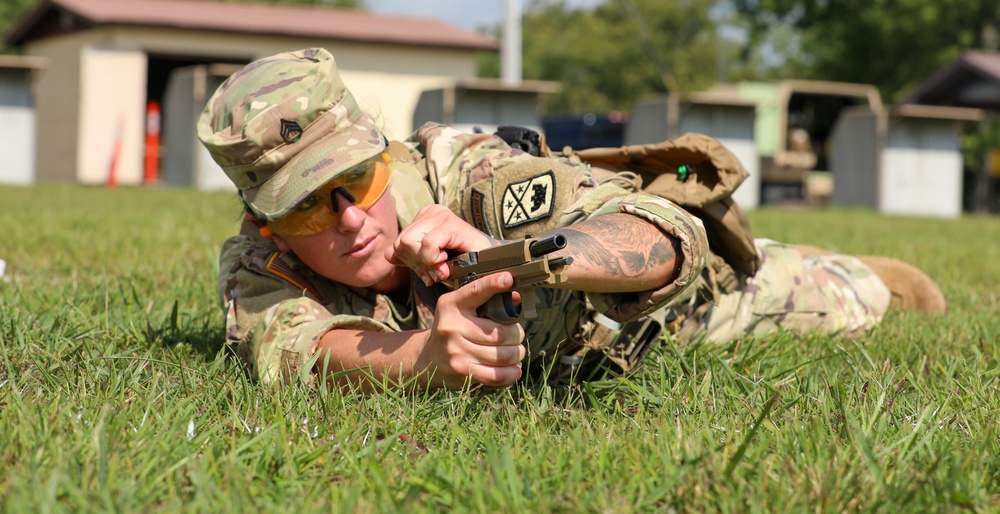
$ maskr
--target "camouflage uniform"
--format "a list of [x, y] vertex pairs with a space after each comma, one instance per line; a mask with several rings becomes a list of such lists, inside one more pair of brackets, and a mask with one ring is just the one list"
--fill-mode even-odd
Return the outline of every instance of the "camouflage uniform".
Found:
[[780, 328], [798, 334], [815, 331], [852, 336], [873, 328], [882, 318], [890, 303], [890, 291], [878, 276], [859, 259], [846, 255], [803, 255], [796, 246], [784, 244], [768, 239], [756, 239], [755, 244], [761, 259], [760, 269], [752, 276], [736, 272], [727, 290], [726, 280], [716, 281], [715, 288], [707, 286], [708, 280], [703, 280], [700, 295], [671, 305], [671, 309], [681, 322], [677, 336], [686, 339], [700, 339], [722, 343], [747, 335], [761, 336], [776, 333]]
[[[390, 143], [395, 159], [391, 190], [401, 228], [407, 226], [420, 208], [435, 203], [444, 204], [474, 226], [498, 239], [514, 239], [569, 225], [591, 217], [611, 213], [627, 213], [645, 218], [680, 240], [684, 261], [676, 281], [655, 290], [627, 294], [593, 293], [539, 289], [538, 317], [525, 325], [530, 355], [536, 362], [585, 347], [599, 327], [593, 313], [610, 325], [639, 318], [659, 309], [697, 279], [704, 266], [708, 248], [702, 223], [665, 199], [626, 191], [612, 184], [599, 185], [592, 179], [588, 167], [527, 155], [490, 135], [460, 133], [444, 126], [429, 124], [418, 131], [405, 146]], [[425, 287], [413, 274], [410, 299], [404, 303], [371, 291], [351, 288], [316, 275], [291, 254], [280, 254], [272, 242], [250, 234], [233, 237], [224, 244], [220, 261], [220, 294], [227, 312], [227, 340], [237, 347], [239, 356], [265, 383], [298, 375], [309, 380], [310, 360], [323, 333], [332, 329], [399, 331], [430, 327], [437, 297], [446, 291], [442, 286]]]
[[[407, 142], [387, 144], [395, 160], [390, 190], [400, 226], [405, 228], [422, 206], [441, 203], [480, 230], [498, 239], [516, 239], [609, 213], [627, 213], [649, 221], [680, 242], [682, 265], [676, 280], [656, 290], [618, 294], [539, 289], [538, 318], [525, 324], [529, 353], [534, 363], [554, 362], [556, 356], [575, 357], [597, 348], [627, 368], [629, 364], [616, 354], [618, 331], [630, 334], [628, 320], [670, 320], [680, 336], [728, 340], [748, 333], [763, 334], [780, 328], [853, 332], [875, 324], [888, 304], [888, 292], [862, 263], [845, 256], [802, 258], [793, 248], [764, 240], [758, 242], [764, 265], [754, 277], [733, 276], [723, 288], [708, 263], [711, 256], [702, 222], [666, 199], [637, 192], [627, 175], [597, 182], [586, 165], [529, 156], [491, 135], [462, 133], [433, 123], [422, 128]], [[311, 192], [343, 170], [384, 150], [386, 145], [343, 84], [328, 51], [311, 49], [256, 61], [226, 81], [209, 102], [199, 122], [199, 137], [236, 185], [259, 219], [276, 220]], [[406, 301], [337, 283], [316, 274], [290, 253], [281, 253], [271, 241], [256, 235], [253, 227], [245, 224], [243, 232], [224, 243], [220, 258], [219, 292], [226, 315], [226, 339], [257, 378], [266, 383], [312, 379], [318, 342], [329, 329], [402, 331], [431, 327], [437, 298], [446, 291], [441, 285], [427, 287], [411, 273], [411, 291]]]

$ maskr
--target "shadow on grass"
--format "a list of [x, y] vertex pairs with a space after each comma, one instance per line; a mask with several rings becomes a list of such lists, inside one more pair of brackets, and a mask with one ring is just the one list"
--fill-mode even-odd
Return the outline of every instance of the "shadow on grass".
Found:
[[718, 355], [731, 353], [735, 345], [703, 345], [699, 343], [691, 343], [680, 345], [665, 338], [652, 347], [639, 366], [627, 373], [623, 373], [622, 368], [600, 351], [594, 350], [588, 352], [571, 367], [551, 359], [527, 362], [525, 376], [512, 393], [518, 398], [539, 401], [545, 401], [568, 408], [596, 409], [617, 408], [622, 401], [655, 405], [662, 404], [662, 390], [665, 383], [673, 383], [678, 377], [688, 375], [705, 360], [717, 359]]
[[177, 301], [173, 303], [170, 314], [163, 319], [156, 320], [147, 315], [144, 337], [146, 342], [152, 346], [161, 346], [167, 349], [174, 349], [182, 345], [190, 348], [206, 362], [212, 361], [223, 351], [228, 359], [235, 359], [235, 349], [231, 348], [225, 344], [225, 338], [224, 329], [217, 313], [193, 312], [180, 313]]

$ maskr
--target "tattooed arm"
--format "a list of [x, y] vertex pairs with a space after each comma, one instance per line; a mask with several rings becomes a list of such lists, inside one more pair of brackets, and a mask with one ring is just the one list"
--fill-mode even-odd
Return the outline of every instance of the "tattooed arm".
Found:
[[619, 213], [613, 213], [596, 217], [559, 230], [567, 239], [567, 247], [552, 256], [572, 256], [573, 262], [565, 271], [567, 282], [552, 287], [594, 292], [627, 292], [651, 290], [667, 284], [676, 279], [682, 263], [679, 240], [668, 235], [655, 225], [635, 216]]
[[[636, 292], [656, 289], [676, 280], [683, 261], [679, 241], [662, 230], [656, 225], [636, 216], [620, 213], [608, 213], [556, 230], [567, 238], [567, 247], [552, 253], [551, 257], [572, 256], [573, 262], [565, 270], [565, 282], [551, 287], [601, 293]], [[453, 253], [479, 250], [499, 244], [459, 218], [444, 206], [435, 205], [421, 210], [414, 222], [401, 232], [386, 258], [394, 264], [407, 266], [413, 270], [428, 284], [448, 278], [447, 249]], [[536, 237], [546, 237], [554, 232], [542, 232]]]

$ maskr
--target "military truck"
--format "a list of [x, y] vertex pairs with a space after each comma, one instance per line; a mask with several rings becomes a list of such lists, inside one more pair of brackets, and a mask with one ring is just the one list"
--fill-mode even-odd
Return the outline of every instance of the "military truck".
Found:
[[752, 173], [758, 173], [759, 179], [744, 185], [759, 188], [759, 199], [761, 204], [794, 203], [826, 204], [833, 189], [830, 172], [831, 140], [832, 131], [843, 109], [858, 107], [881, 113], [883, 107], [878, 89], [874, 85], [819, 81], [786, 80], [775, 82], [743, 82], [716, 86], [710, 90], [672, 98], [668, 95], [659, 95], [642, 100], [632, 113], [626, 144], [637, 143], [674, 137], [688, 131], [711, 130], [734, 134], [735, 125], [747, 125], [740, 133], [752, 139], [756, 156], [747, 158], [745, 151], [737, 152]]

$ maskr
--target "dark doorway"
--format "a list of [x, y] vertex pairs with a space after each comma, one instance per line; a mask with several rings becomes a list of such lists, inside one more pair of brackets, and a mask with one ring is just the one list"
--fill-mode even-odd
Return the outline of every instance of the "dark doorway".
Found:
[[228, 64], [243, 65], [250, 62], [251, 57], [243, 58], [160, 54], [150, 53], [147, 57], [147, 80], [146, 91], [147, 111], [144, 175], [144, 183], [149, 184], [160, 182], [165, 154], [163, 150], [169, 145], [167, 128], [171, 120], [162, 108], [165, 93], [172, 74], [175, 70], [196, 65]]

